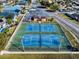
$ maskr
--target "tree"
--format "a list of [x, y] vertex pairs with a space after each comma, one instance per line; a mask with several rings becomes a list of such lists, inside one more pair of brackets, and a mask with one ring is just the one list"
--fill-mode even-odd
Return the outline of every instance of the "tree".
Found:
[[4, 29], [4, 33], [6, 33], [10, 30], [7, 28], [6, 28]]
[[1, 39], [3, 35], [1, 34], [3, 33], [0, 33], [0, 37]]
[[1, 16], [0, 16], [1, 19], [5, 17]]
[[69, 6], [72, 1], [73, 0], [64, 0], [66, 5]]
[[51, 8], [54, 12], [55, 11], [59, 9], [59, 5], [56, 3], [54, 3], [54, 4], [50, 6], [50, 10]]
[[8, 24], [12, 24], [13, 20], [12, 22], [12, 19], [7, 19], [7, 22]]
[[45, 2], [43, 0], [41, 1], [40, 2], [41, 5], [45, 5]]
[[6, 16], [7, 22], [9, 24], [10, 24], [14, 21], [12, 21], [13, 15], [11, 13], [10, 16], [9, 14], [7, 18]]
[[9, 14], [6, 18], [7, 19], [12, 19], [13, 18], [13, 14]]
[[53, 18], [49, 19], [49, 21], [51, 22], [55, 19]]

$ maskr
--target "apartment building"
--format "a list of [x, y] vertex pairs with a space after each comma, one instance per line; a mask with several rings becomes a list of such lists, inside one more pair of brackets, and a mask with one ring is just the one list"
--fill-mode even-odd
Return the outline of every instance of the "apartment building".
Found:
[[[44, 1], [48, 1], [50, 3], [55, 2], [62, 1], [64, 0], [43, 0]], [[41, 1], [41, 0], [40, 0], [40, 1]]]
[[79, 4], [79, 0], [70, 0], [73, 2], [78, 2]]
[[1, 3], [3, 3], [7, 1], [8, 0], [0, 0]]

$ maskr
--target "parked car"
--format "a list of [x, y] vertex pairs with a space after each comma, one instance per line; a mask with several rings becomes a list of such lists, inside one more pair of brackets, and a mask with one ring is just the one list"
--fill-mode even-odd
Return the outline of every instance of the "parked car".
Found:
[[65, 13], [65, 15], [77, 21], [79, 21], [79, 14], [75, 13], [71, 14]]
[[75, 16], [74, 17], [76, 21], [79, 21], [79, 14], [76, 13], [71, 15]]
[[37, 6], [37, 8], [47, 8], [44, 6]]
[[55, 12], [52, 10], [45, 10], [48, 12]]

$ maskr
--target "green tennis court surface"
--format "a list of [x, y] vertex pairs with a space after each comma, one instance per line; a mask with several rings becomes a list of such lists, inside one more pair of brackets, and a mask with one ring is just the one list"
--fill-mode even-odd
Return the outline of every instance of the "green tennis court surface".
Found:
[[67, 51], [67, 49], [68, 51], [67, 46], [70, 46], [70, 44], [64, 33], [61, 29], [59, 25], [55, 23], [31, 23], [25, 22], [27, 23], [23, 23], [20, 27], [18, 31], [14, 37], [12, 42], [9, 48], [10, 51], [64, 51], [62, 50]]

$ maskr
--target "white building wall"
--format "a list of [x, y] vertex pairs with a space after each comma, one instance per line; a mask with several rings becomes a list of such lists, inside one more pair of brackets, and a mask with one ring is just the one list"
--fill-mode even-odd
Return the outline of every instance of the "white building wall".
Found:
[[32, 3], [35, 3], [37, 1], [35, 0], [31, 0]]

